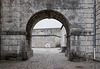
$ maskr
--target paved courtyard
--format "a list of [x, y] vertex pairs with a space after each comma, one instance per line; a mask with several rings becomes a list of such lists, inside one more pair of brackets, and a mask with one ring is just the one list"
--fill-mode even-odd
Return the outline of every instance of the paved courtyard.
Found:
[[17, 60], [13, 61], [6, 61], [4, 60], [0, 61], [0, 69], [100, 69], [100, 63], [98, 62], [90, 61], [76, 62], [72, 62], [68, 61], [66, 57], [65, 58], [65, 54], [60, 52], [61, 51], [60, 48], [34, 48], [34, 56], [33, 57], [26, 61], [15, 61]]

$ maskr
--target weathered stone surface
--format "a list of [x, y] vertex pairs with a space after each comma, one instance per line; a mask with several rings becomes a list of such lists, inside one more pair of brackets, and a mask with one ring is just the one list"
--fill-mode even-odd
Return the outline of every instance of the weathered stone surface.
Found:
[[96, 15], [97, 13], [96, 20], [96, 59], [99, 60], [100, 60], [100, 17], [98, 16], [100, 16], [99, 12], [100, 14], [100, 8], [99, 10], [100, 6], [100, 0], [96, 0]]
[[[36, 23], [42, 19], [47, 18], [52, 18], [56, 19], [62, 23], [65, 27], [68, 35], [67, 36], [67, 42], [68, 46], [74, 46], [76, 47], [77, 45], [80, 46], [80, 51], [86, 51], [87, 53], [87, 49], [89, 52], [93, 52], [92, 48], [93, 46], [93, 42], [92, 44], [93, 38], [93, 30], [93, 0], [47, 0], [49, 1], [45, 0], [2, 0], [2, 21], [1, 20], [1, 12], [0, 15], [0, 31], [1, 31], [2, 31], [2, 40], [0, 40], [2, 42], [2, 46], [0, 46], [3, 50], [7, 50], [7, 47], [12, 51], [15, 50], [19, 49], [18, 51], [26, 47], [30, 50], [30, 43], [31, 41], [30, 36], [32, 35], [31, 32], [32, 32], [31, 30], [35, 25]], [[81, 35], [83, 36], [80, 35], [78, 40], [77, 36], [75, 37], [75, 41], [74, 43], [74, 38], [72, 35], [69, 39], [70, 29], [75, 25], [77, 27], [82, 28], [80, 29], [88, 31], [86, 35], [85, 36]], [[97, 14], [97, 21], [96, 25], [98, 25], [96, 31], [97, 29], [96, 35], [97, 33], [96, 39], [100, 39], [99, 38], [99, 27], [100, 29], [99, 22], [100, 24], [99, 15], [99, 0], [97, 0], [97, 10], [98, 8]], [[98, 40], [97, 44], [99, 47], [99, 40]], [[87, 46], [92, 46], [89, 48], [87, 48]], [[0, 37], [1, 36], [1, 32], [0, 33]], [[8, 46], [5, 48], [4, 46]], [[1, 21], [2, 22], [2, 26], [1, 23]], [[71, 24], [72, 26], [72, 27], [70, 26]], [[0, 5], [1, 7], [1, 3]], [[71, 42], [70, 40], [71, 38]], [[43, 11], [44, 10], [46, 11]], [[17, 48], [18, 47], [20, 48]], [[91, 50], [88, 50], [89, 49]]]
[[1, 16], [2, 12], [1, 14], [2, 9], [1, 11], [2, 5], [1, 0], [0, 1], [0, 60], [1, 58], [1, 37], [2, 25], [2, 20], [1, 22], [2, 18]]
[[[50, 3], [52, 5], [52, 9], [56, 10], [60, 12], [66, 16], [71, 22], [69, 23], [72, 23], [76, 21], [77, 24], [77, 22], [81, 23], [84, 21], [80, 21], [85, 19], [83, 19], [84, 15], [87, 17], [90, 15], [90, 16], [93, 14], [89, 14], [93, 12], [92, 8], [93, 6], [91, 1], [87, 2], [89, 1], [84, 1], [78, 0], [80, 1], [75, 0], [74, 2], [74, 0], [68, 1], [70, 0], [66, 0], [60, 1], [62, 0], [56, 0], [51, 2], [50, 0], [48, 1], [44, 1], [46, 0], [42, 1], [38, 0], [34, 1], [28, 0], [30, 1], [13, 1], [15, 2], [7, 1], [3, 1], [3, 9], [4, 7], [3, 11], [5, 12], [6, 11], [9, 13], [11, 10], [13, 14], [9, 14], [9, 15], [13, 17], [10, 18], [8, 19], [11, 19], [15, 16], [19, 16], [14, 18], [16, 19], [20, 18], [21, 19], [23, 24], [21, 24], [21, 21], [20, 21], [18, 20], [17, 20], [18, 25], [21, 25], [19, 24], [23, 25], [22, 27], [24, 28], [22, 28], [19, 26], [18, 28], [22, 30], [22, 29], [25, 30], [25, 24], [27, 23], [31, 15], [40, 10], [46, 9], [48, 4]], [[87, 21], [91, 21], [93, 20], [89, 20], [92, 18], [88, 19], [86, 19], [84, 20], [88, 23], [91, 23]], [[8, 6], [4, 5], [7, 4], [9, 5], [9, 9]], [[79, 20], [81, 16], [82, 19], [79, 21]], [[16, 6], [19, 4], [21, 4], [20, 6]], [[63, 11], [59, 10], [61, 9], [65, 10]], [[6, 30], [11, 30], [11, 28], [10, 28]], [[21, 12], [22, 13], [19, 13], [19, 9]], [[90, 7], [91, 7], [90, 9], [86, 9]], [[85, 13], [90, 13], [88, 14], [83, 14]], [[12, 21], [12, 22], [16, 22], [17, 21]], [[17, 30], [19, 29], [15, 29], [13, 30]], [[17, 28], [17, 27], [18, 26], [14, 27]], [[74, 19], [72, 18], [75, 17]], [[22, 7], [22, 11], [21, 9]], [[77, 19], [78, 17], [78, 21]], [[3, 21], [5, 21], [4, 19]], [[77, 10], [78, 9], [80, 10]]]

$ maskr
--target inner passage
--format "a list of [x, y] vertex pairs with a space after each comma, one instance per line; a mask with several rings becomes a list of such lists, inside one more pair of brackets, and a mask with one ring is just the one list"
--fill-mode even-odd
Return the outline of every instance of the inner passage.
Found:
[[67, 59], [65, 55], [65, 51], [63, 51], [63, 46], [65, 49], [66, 45], [66, 41], [67, 42], [65, 38], [66, 34], [65, 28], [63, 26], [60, 22], [54, 19], [44, 19], [42, 20], [37, 23], [33, 29], [32, 34], [32, 41], [31, 48], [32, 48], [34, 52], [34, 56], [30, 59], [35, 60], [36, 60], [37, 68], [39, 69], [43, 69], [41, 68], [46, 69], [64, 69], [63, 65], [64, 61], [67, 61]]
[[63, 36], [67, 33], [65, 32], [66, 33], [62, 33], [63, 29], [62, 30], [62, 25], [58, 20], [52, 19], [44, 19], [40, 21], [35, 25], [34, 29], [33, 27], [32, 36], [32, 42], [31, 47], [34, 48], [51, 48], [62, 47], [60, 46], [64, 43], [62, 42], [60, 41], [64, 41], [62, 37]]

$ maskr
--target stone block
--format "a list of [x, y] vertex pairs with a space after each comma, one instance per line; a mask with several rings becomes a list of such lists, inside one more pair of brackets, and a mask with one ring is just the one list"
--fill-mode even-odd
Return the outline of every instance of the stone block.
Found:
[[86, 46], [80, 46], [80, 51], [84, 51], [85, 53], [86, 49]]
[[26, 36], [24, 35], [20, 35], [20, 39], [23, 40], [27, 39], [26, 38]]
[[97, 55], [99, 56], [96, 57], [100, 58], [100, 53], [98, 51]]
[[86, 39], [86, 36], [80, 36], [80, 38], [79, 39], [83, 41], [87, 40]]
[[16, 46], [18, 45], [18, 41], [16, 40], [11, 40], [11, 45]]
[[9, 11], [11, 9], [9, 8], [4, 6], [3, 9], [3, 11]]
[[96, 29], [96, 34], [100, 34], [100, 29]]
[[8, 50], [8, 46], [2, 46], [2, 50]]
[[85, 46], [89, 46], [90, 45], [90, 41], [81, 41], [81, 45]]
[[15, 50], [19, 50], [20, 49], [19, 46], [9, 46], [9, 50], [11, 51]]
[[87, 24], [87, 28], [91, 28], [92, 27], [91, 24]]
[[96, 45], [100, 45], [100, 40], [96, 40]]
[[2, 40], [2, 45], [7, 45], [7, 46], [11, 45], [11, 40]]
[[88, 40], [91, 41], [92, 40], [93, 42], [93, 36], [88, 36]]
[[[100, 25], [100, 20], [96, 20], [96, 25]], [[99, 15], [98, 14], [98, 16], [99, 16]], [[98, 18], [98, 17], [97, 16], [97, 18]]]
[[93, 3], [93, 1], [91, 0], [84, 0], [84, 3]]
[[93, 52], [93, 46], [86, 46], [86, 52], [89, 53]]
[[100, 46], [96, 46], [96, 52], [98, 52], [99, 54], [100, 50]]
[[94, 41], [90, 41], [90, 46], [93, 46], [94, 43], [92, 42]]

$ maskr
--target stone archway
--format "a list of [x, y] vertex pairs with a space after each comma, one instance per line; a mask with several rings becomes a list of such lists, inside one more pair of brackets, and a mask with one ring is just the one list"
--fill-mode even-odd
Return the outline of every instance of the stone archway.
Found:
[[37, 22], [43, 19], [48, 18], [52, 18], [57, 20], [60, 21], [65, 28], [67, 33], [67, 50], [68, 58], [69, 58], [70, 44], [70, 29], [69, 25], [70, 25], [68, 21], [65, 16], [58, 12], [53, 10], [44, 10], [40, 11], [32, 15], [32, 16], [29, 20], [27, 24], [26, 30], [27, 34], [26, 39], [28, 41], [28, 45], [27, 49], [31, 49], [31, 40], [32, 30], [34, 26], [35, 26]]

